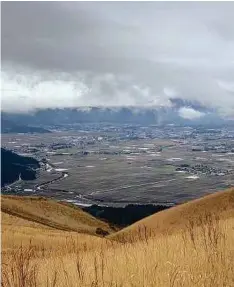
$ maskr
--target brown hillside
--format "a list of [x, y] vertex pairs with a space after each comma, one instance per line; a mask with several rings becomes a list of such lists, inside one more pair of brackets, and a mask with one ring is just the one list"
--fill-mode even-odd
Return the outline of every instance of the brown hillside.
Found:
[[145, 236], [146, 232], [148, 237], [150, 234], [155, 235], [168, 235], [182, 231], [187, 229], [189, 225], [199, 226], [203, 224], [205, 220], [210, 220], [211, 217], [216, 217], [216, 216], [220, 219], [227, 219], [234, 216], [234, 188], [227, 189], [229, 190], [219, 192], [191, 201], [158, 213], [150, 216], [141, 220], [126, 228], [125, 228], [118, 232], [109, 236], [109, 238], [122, 241], [130, 241], [135, 240], [137, 236]]
[[28, 225], [32, 227], [32, 223], [42, 226], [47, 227], [54, 228], [59, 230], [68, 231], [72, 231], [76, 232], [89, 234], [93, 235], [96, 234], [96, 229], [100, 228], [111, 233], [112, 229], [104, 222], [95, 218], [77, 207], [72, 207], [68, 205], [57, 202], [53, 200], [42, 198], [37, 197], [17, 196], [1, 196], [1, 208], [3, 216], [3, 219], [2, 223], [5, 224], [18, 225], [19, 222]]
[[[176, 207], [149, 217], [125, 229], [122, 237], [117, 233], [110, 236], [113, 240], [90, 235], [94, 230], [94, 224], [106, 224], [96, 220], [75, 207], [64, 205], [51, 200], [36, 198], [8, 197], [2, 196], [2, 213], [2, 286], [7, 287], [64, 286], [92, 286], [101, 287], [120, 286], [125, 287], [134, 286], [138, 287], [147, 286], [167, 287], [234, 286], [233, 251], [234, 229], [234, 188], [224, 192], [220, 192]], [[136, 235], [140, 226], [147, 226], [149, 230], [153, 229], [156, 235], [145, 232], [141, 241]], [[67, 230], [75, 227], [79, 230], [91, 233], [87, 234]], [[209, 221], [209, 213], [217, 216], [219, 220]], [[133, 239], [125, 243], [117, 242], [116, 239], [124, 239]], [[200, 218], [207, 220], [201, 222]]]

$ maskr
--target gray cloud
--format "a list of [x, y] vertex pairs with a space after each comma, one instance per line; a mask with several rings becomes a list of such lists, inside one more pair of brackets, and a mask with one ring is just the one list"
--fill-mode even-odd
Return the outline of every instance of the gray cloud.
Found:
[[233, 93], [234, 75], [234, 2], [75, 2], [3, 2], [1, 6], [2, 26], [2, 85], [3, 91], [2, 109], [18, 109], [20, 100], [24, 99], [24, 110], [39, 107], [58, 107], [94, 105], [114, 106], [129, 105], [168, 105], [169, 97], [177, 97], [199, 101], [206, 105], [219, 109], [220, 113], [234, 115], [234, 97]]

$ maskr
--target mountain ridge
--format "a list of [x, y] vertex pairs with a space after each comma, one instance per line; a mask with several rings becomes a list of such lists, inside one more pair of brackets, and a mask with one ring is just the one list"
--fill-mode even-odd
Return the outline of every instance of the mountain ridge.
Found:
[[1, 148], [1, 185], [2, 187], [7, 184], [11, 184], [12, 183], [20, 178], [24, 180], [31, 180], [36, 178], [36, 169], [40, 167], [40, 166], [39, 162], [35, 159], [31, 157], [27, 157], [19, 155], [11, 151], [4, 148]]

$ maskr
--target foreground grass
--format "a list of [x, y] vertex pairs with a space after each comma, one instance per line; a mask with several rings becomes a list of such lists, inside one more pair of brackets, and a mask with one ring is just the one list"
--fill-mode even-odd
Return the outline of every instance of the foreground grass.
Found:
[[[213, 286], [228, 287], [234, 286], [234, 250], [233, 246], [234, 238], [234, 218], [220, 219], [208, 213], [199, 218], [200, 223], [198, 227], [193, 221], [189, 221], [184, 231], [170, 235], [155, 235], [146, 227], [139, 232], [140, 237], [132, 238], [131, 242], [122, 243], [92, 236], [63, 231], [64, 236], [59, 236], [55, 244], [51, 245], [50, 240], [40, 242], [32, 240], [27, 244], [18, 245], [13, 248], [7, 249], [7, 242], [5, 242], [2, 258], [2, 286], [30, 287], [35, 286], [96, 286], [120, 286], [153, 287], [181, 286], [188, 287], [192, 286], [205, 287]], [[54, 235], [51, 230], [44, 231], [44, 236], [48, 232]], [[14, 236], [18, 235], [16, 230]]]

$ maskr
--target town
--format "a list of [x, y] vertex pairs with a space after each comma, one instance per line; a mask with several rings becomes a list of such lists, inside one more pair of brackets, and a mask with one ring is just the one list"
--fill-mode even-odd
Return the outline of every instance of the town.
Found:
[[[2, 146], [20, 155], [33, 157], [39, 161], [41, 166], [37, 173], [36, 179], [31, 181], [19, 181], [2, 189], [10, 193], [12, 189], [20, 194], [36, 194], [61, 198], [81, 204], [94, 204], [99, 202], [109, 205], [122, 205], [134, 203], [145, 204], [151, 203], [170, 202], [177, 203], [195, 197], [200, 192], [210, 192], [221, 187], [227, 187], [234, 183], [234, 132], [232, 128], [209, 129], [194, 127], [187, 127], [172, 125], [159, 126], [155, 125], [148, 126], [132, 125], [127, 124], [123, 125], [103, 124], [79, 124], [62, 127], [50, 127], [53, 133], [45, 134], [2, 134]], [[187, 187], [192, 180], [193, 184], [188, 194]]]

